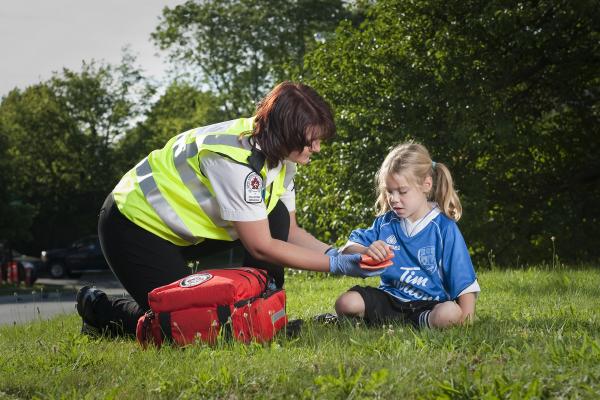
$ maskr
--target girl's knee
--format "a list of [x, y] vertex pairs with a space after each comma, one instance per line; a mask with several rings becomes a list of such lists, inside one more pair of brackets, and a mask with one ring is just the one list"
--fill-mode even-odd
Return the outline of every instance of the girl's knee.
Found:
[[446, 301], [435, 306], [431, 313], [429, 317], [429, 323], [431, 327], [440, 328], [445, 328], [462, 323], [463, 319], [462, 310], [458, 304], [452, 301]]
[[339, 315], [353, 316], [364, 317], [364, 312], [365, 306], [364, 301], [362, 297], [358, 292], [352, 291], [348, 291], [340, 296], [336, 301], [335, 306], [336, 313]]

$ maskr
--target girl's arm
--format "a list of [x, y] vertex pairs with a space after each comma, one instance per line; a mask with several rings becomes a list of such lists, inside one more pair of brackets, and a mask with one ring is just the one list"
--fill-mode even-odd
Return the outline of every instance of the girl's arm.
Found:
[[457, 302], [462, 311], [462, 316], [461, 323], [469, 323], [473, 321], [475, 316], [475, 308], [476, 298], [475, 293], [467, 293], [458, 297]]
[[386, 259], [389, 254], [393, 254], [393, 250], [391, 248], [388, 244], [381, 240], [377, 240], [368, 247], [355, 243], [348, 246], [344, 249], [343, 254], [366, 254], [371, 257], [375, 260], [380, 262]]

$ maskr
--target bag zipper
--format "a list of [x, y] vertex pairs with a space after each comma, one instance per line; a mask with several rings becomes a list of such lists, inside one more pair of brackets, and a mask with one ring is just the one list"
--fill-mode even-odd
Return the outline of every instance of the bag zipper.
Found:
[[[266, 290], [267, 286], [267, 282], [268, 283], [266, 278], [262, 278], [258, 275], [253, 272], [243, 268], [224, 268], [227, 270], [233, 270], [245, 272], [255, 277], [259, 283], [263, 288], [263, 290]], [[241, 276], [243, 276], [247, 279], [249, 278], [243, 275]]]

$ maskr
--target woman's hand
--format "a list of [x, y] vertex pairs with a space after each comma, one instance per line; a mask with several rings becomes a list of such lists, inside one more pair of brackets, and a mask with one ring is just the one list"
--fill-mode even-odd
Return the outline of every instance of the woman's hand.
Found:
[[389, 255], [393, 254], [393, 250], [391, 248], [388, 244], [381, 240], [377, 240], [370, 245], [366, 250], [365, 254], [373, 258], [375, 261], [380, 262], [384, 261]]
[[365, 278], [380, 275], [382, 274], [385, 268], [373, 270], [369, 269], [364, 269], [360, 267], [361, 255], [359, 254], [338, 254], [338, 255], [330, 257], [330, 267], [329, 271], [333, 274], [338, 275], [342, 274], [349, 276]]

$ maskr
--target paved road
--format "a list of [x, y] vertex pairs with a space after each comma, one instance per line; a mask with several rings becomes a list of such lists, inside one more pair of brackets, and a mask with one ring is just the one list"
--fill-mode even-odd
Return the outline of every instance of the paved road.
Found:
[[114, 277], [111, 272], [93, 274], [85, 274], [79, 279], [68, 279], [56, 280], [48, 278], [39, 278], [36, 283], [52, 286], [58, 285], [62, 286], [64, 290], [51, 290], [45, 293], [35, 292], [10, 296], [0, 296], [0, 325], [10, 325], [19, 324], [35, 320], [46, 320], [58, 314], [75, 313], [75, 292], [82, 286], [91, 284], [103, 290], [110, 295], [127, 295], [120, 284]]

